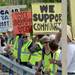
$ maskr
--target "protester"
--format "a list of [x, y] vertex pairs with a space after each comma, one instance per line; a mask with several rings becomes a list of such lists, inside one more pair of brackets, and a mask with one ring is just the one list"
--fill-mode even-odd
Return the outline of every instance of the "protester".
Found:
[[[55, 63], [52, 63], [56, 60], [58, 60], [60, 51], [58, 48], [58, 44], [56, 43], [55, 38], [53, 39], [52, 37], [52, 39], [47, 36], [43, 36], [42, 41], [43, 41], [43, 45], [42, 56], [42, 61], [41, 65], [42, 69], [42, 74], [45, 75], [45, 74], [50, 75], [56, 75], [57, 73], [57, 67], [59, 66], [55, 65], [52, 65]], [[54, 35], [50, 36], [51, 37]], [[37, 71], [37, 73], [38, 73], [38, 72]]]
[[[75, 64], [75, 43], [72, 42], [72, 37], [71, 28], [68, 24], [67, 26], [67, 74], [70, 75], [75, 75], [75, 66], [74, 68]], [[59, 66], [58, 71], [58, 75], [62, 75], [62, 63], [60, 61], [61, 66]], [[61, 51], [59, 60], [62, 61], [62, 53]], [[61, 34], [62, 34], [62, 33], [61, 32]]]
[[40, 38], [36, 35], [33, 37], [32, 44], [29, 48], [31, 54], [30, 63], [35, 67], [37, 67], [39, 62], [41, 61], [42, 57], [42, 45], [39, 40], [41, 40], [37, 38]]
[[14, 37], [12, 29], [10, 29], [7, 31], [7, 35], [8, 41], [7, 39], [7, 44], [13, 44], [14, 42]]
[[68, 75], [75, 75], [75, 66], [74, 68], [75, 64], [75, 43], [72, 42], [72, 37], [71, 28], [68, 24], [67, 26], [67, 71]]
[[20, 64], [28, 67], [32, 68], [32, 65], [28, 63], [30, 59], [30, 52], [28, 48], [31, 44], [32, 42], [32, 40], [30, 38], [30, 34], [28, 33], [26, 33], [23, 38], [23, 44], [21, 49], [20, 60]]

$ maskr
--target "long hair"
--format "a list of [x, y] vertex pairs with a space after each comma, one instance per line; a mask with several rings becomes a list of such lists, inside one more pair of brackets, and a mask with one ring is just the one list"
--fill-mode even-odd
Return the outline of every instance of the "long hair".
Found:
[[49, 45], [52, 51], [54, 51], [58, 49], [58, 45], [55, 40], [53, 40], [49, 42]]

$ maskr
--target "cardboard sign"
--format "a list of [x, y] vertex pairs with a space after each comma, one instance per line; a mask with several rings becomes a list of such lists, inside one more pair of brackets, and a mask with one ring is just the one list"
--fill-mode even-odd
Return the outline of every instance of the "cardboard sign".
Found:
[[0, 32], [6, 32], [8, 28], [10, 25], [10, 19], [9, 16], [10, 18], [9, 11], [8, 9], [7, 9], [0, 9]]
[[22, 8], [26, 8], [26, 6], [24, 5], [17, 5], [15, 6], [4, 6], [0, 7], [0, 32], [6, 32], [10, 29], [13, 29], [12, 23], [12, 19], [11, 16], [12, 12], [20, 12], [21, 7]]
[[33, 3], [32, 6], [32, 14], [33, 20], [32, 18], [33, 24], [33, 32], [34, 34], [39, 33], [51, 32], [55, 32], [58, 31], [56, 27], [57, 25], [60, 26], [61, 24], [61, 16], [62, 18], [61, 12], [62, 14], [61, 8], [61, 6], [62, 8], [61, 3]]
[[32, 30], [32, 13], [28, 11], [29, 12], [21, 12], [13, 13], [12, 16], [13, 24], [14, 34], [21, 34], [30, 33]]

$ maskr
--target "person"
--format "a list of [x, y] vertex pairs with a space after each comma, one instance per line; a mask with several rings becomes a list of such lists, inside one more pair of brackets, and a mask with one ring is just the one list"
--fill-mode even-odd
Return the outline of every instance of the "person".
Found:
[[59, 57], [59, 52], [57, 42], [56, 44], [55, 40], [50, 40], [48, 36], [44, 36], [42, 40], [43, 40], [43, 44], [42, 55], [42, 69], [43, 67], [42, 72], [43, 70], [42, 74], [45, 75], [43, 74], [51, 75], [55, 75], [57, 72], [57, 65], [54, 65], [52, 62], [53, 59], [58, 59]]
[[[1, 35], [0, 37], [0, 54], [6, 57], [9, 57], [9, 53], [8, 50], [12, 47], [10, 45], [6, 45], [5, 42], [5, 41]], [[3, 72], [7, 71], [8, 68], [6, 66], [2, 65], [2, 70]]]
[[[42, 58], [41, 61], [38, 66], [36, 73], [36, 75], [41, 75], [41, 74], [42, 71], [42, 74], [44, 69], [44, 73], [45, 71], [48, 75], [50, 72], [50, 67], [49, 69], [50, 62], [49, 64], [50, 54], [49, 41], [49, 37], [48, 36], [44, 36], [41, 38], [41, 42], [43, 43], [42, 56], [41, 54]], [[44, 55], [47, 53], [47, 56], [44, 57]], [[40, 68], [41, 70], [41, 71], [40, 73]], [[44, 53], [45, 51], [45, 54]], [[45, 62], [45, 60], [46, 60], [46, 61]], [[44, 62], [44, 63], [43, 64], [43, 62]], [[43, 75], [44, 75], [45, 74], [43, 74]]]
[[31, 47], [29, 49], [31, 53], [30, 63], [35, 67], [36, 66], [37, 67], [39, 62], [41, 61], [42, 49], [42, 45], [39, 40], [41, 39], [38, 39], [38, 36], [36, 34], [33, 38]]
[[[74, 68], [75, 64], [75, 43], [72, 42], [72, 37], [71, 28], [68, 24], [67, 26], [67, 74], [70, 75], [75, 75], [75, 66]], [[58, 75], [62, 75], [62, 68], [61, 70], [62, 67], [62, 66], [57, 69], [60, 71], [58, 71]], [[62, 61], [62, 51], [60, 54], [60, 59], [58, 60]], [[62, 63], [60, 64], [62, 65]], [[61, 34], [62, 34], [62, 33], [61, 32]]]
[[20, 64], [26, 66], [30, 68], [32, 68], [32, 66], [29, 62], [31, 55], [29, 49], [27, 48], [31, 45], [32, 41], [30, 38], [30, 33], [26, 33], [23, 38], [23, 42], [24, 41], [21, 49], [20, 60]]
[[14, 43], [14, 39], [13, 30], [9, 29], [7, 32], [7, 36], [8, 40], [7, 38], [7, 44], [13, 44]]
[[[52, 37], [52, 39], [49, 44], [49, 45], [51, 49], [52, 54], [50, 55], [53, 55], [51, 59], [50, 58], [50, 62], [51, 66], [50, 64], [51, 67], [51, 71], [54, 72], [49, 74], [54, 75], [58, 74], [57, 73], [57, 69], [58, 69], [59, 62], [57, 62], [59, 59], [60, 52], [61, 50], [60, 49], [56, 38], [57, 34], [53, 34], [56, 36], [54, 37], [53, 35], [54, 39]], [[57, 64], [58, 64], [58, 65], [57, 66]]]
[[75, 66], [74, 68], [75, 64], [75, 43], [72, 42], [72, 37], [71, 28], [68, 24], [67, 26], [67, 71], [68, 75], [75, 75]]
[[0, 36], [0, 53], [6, 53], [5, 48], [6, 48], [5, 44], [5, 40], [1, 37], [3, 36]]
[[[57, 69], [57, 72], [56, 75], [60, 75], [61, 72], [59, 67], [61, 67], [63, 65], [61, 64], [61, 60], [60, 59], [61, 59], [61, 56], [60, 56], [62, 51], [62, 49], [60, 44], [60, 40], [61, 40], [61, 31], [59, 31], [58, 33], [56, 33], [56, 35], [54, 36], [54, 39], [58, 46], [58, 54], [59, 54], [58, 59], [55, 60], [55, 59], [53, 59], [51, 61], [52, 64], [56, 64], [58, 66], [59, 69]], [[53, 39], [53, 38], [51, 37]], [[58, 72], [60, 72], [58, 73]], [[60, 58], [60, 59], [59, 58]]]
[[18, 52], [18, 44], [19, 38], [19, 34], [17, 34], [14, 39], [14, 43], [12, 45], [10, 52], [11, 52], [11, 56], [15, 59], [17, 59], [18, 54], [17, 56]]

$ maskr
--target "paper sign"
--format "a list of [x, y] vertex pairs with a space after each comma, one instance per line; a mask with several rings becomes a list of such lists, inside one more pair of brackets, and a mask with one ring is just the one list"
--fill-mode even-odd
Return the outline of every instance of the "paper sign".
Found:
[[12, 15], [11, 17], [12, 12], [20, 12], [21, 10], [19, 9], [23, 8], [26, 8], [26, 5], [16, 5], [14, 6], [4, 6], [0, 7], [0, 32], [6, 32], [10, 29], [13, 29], [12, 22], [12, 17], [11, 19]]
[[30, 33], [32, 30], [32, 13], [28, 11], [29, 12], [21, 12], [13, 13], [12, 15], [13, 25], [13, 29], [15, 34], [21, 34]]
[[33, 32], [34, 34], [39, 33], [51, 32], [55, 32], [58, 31], [56, 27], [57, 25], [60, 26], [61, 24], [61, 20], [62, 14], [60, 13], [62, 13], [61, 9], [62, 11], [61, 6], [62, 8], [61, 3], [33, 3], [32, 6], [32, 14], [33, 20], [32, 18], [33, 26]]

